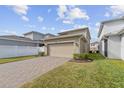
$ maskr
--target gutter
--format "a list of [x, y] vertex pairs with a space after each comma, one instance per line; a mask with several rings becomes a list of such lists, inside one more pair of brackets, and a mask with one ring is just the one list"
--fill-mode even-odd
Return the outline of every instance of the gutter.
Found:
[[28, 42], [33, 43], [37, 43], [37, 41], [28, 41], [20, 40], [12, 39], [4, 38], [0, 38], [0, 39], [7, 40], [17, 41], [22, 42]]

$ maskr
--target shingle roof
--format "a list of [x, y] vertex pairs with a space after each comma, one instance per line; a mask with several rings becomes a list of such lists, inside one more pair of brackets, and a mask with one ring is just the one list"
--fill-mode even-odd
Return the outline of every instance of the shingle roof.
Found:
[[23, 34], [26, 35], [31, 33], [35, 33], [43, 35], [45, 34], [35, 31], [31, 31]]
[[68, 30], [58, 33], [59, 34], [68, 33], [69, 32], [73, 32], [78, 30], [82, 30], [87, 29], [89, 28], [87, 27], [83, 28], [73, 29]]
[[52, 37], [45, 39], [43, 40], [50, 40], [57, 39], [70, 37], [80, 36], [84, 35], [81, 33], [79, 34], [69, 35], [65, 35]]
[[49, 35], [52, 36], [57, 36], [55, 35], [50, 33], [46, 33], [45, 36]]
[[36, 43], [34, 41], [28, 38], [20, 36], [12, 35], [2, 35], [4, 36], [0, 36], [0, 39], [5, 39], [17, 41], [29, 42]]

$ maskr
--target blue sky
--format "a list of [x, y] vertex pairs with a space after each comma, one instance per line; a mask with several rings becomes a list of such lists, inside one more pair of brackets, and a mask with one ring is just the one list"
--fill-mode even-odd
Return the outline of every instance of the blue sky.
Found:
[[67, 6], [50, 5], [46, 5], [22, 6], [7, 6], [1, 5], [0, 8], [0, 35], [5, 35], [12, 34], [21, 35], [29, 31], [37, 31], [43, 33], [48, 33], [57, 34], [58, 32], [70, 29], [74, 29], [87, 26], [89, 27], [91, 35], [93, 41], [97, 39], [97, 35], [100, 22], [106, 20], [113, 18], [122, 16], [124, 13], [124, 6], [106, 6], [98, 5], [100, 6], [89, 5], [73, 6], [75, 5]]

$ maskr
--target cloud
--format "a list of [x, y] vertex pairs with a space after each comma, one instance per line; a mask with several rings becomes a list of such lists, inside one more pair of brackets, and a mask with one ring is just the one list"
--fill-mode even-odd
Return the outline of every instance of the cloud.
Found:
[[21, 5], [14, 5], [16, 6], [12, 6], [13, 11], [17, 14], [20, 15], [26, 15], [28, 11], [29, 7], [28, 9], [28, 6], [24, 5], [19, 6]]
[[29, 21], [29, 17], [28, 19], [27, 14], [29, 7], [25, 5], [14, 5], [13, 7], [12, 5], [12, 10], [17, 14], [21, 16], [21, 19], [25, 21]]
[[52, 12], [51, 11], [51, 9], [48, 9], [48, 13]]
[[[58, 9], [57, 9], [58, 18], [57, 19], [61, 19], [61, 20], [64, 20], [63, 23], [69, 23], [70, 20], [70, 23], [73, 23], [73, 21], [77, 19], [89, 20], [91, 18], [88, 16], [86, 11], [75, 6], [65, 6], [65, 5], [61, 5], [58, 7]], [[66, 20], [66, 21], [65, 21]]]
[[28, 24], [23, 26], [31, 28], [36, 28], [36, 25]]
[[84, 28], [89, 26], [86, 25], [82, 25], [76, 24], [72, 27], [77, 28]]
[[48, 29], [45, 27], [40, 28], [43, 30], [44, 30]]
[[27, 21], [29, 21], [29, 18], [26, 16], [22, 16], [22, 18], [21, 16], [22, 20]]
[[78, 8], [75, 8], [71, 9], [68, 17], [73, 20], [76, 19], [82, 19], [89, 20], [89, 17], [85, 11]]
[[17, 35], [17, 32], [15, 31], [5, 30], [1, 32], [4, 34], [9, 35]]
[[62, 22], [65, 24], [72, 24], [74, 23], [69, 20], [63, 20]]
[[38, 16], [37, 18], [39, 22], [43, 22], [44, 18], [42, 16]]
[[106, 17], [110, 17], [110, 15], [107, 11], [104, 16]]
[[53, 27], [51, 27], [51, 30], [54, 31], [56, 29]]
[[114, 6], [109, 6], [111, 7], [107, 8], [108, 10], [105, 14], [106, 17], [118, 17], [119, 15], [119, 17], [124, 15], [124, 5], [119, 5], [121, 6], [117, 5], [119, 6], [115, 5], [112, 5]]
[[40, 29], [47, 31], [54, 31], [56, 29], [53, 27], [46, 27], [44, 26]]
[[100, 23], [98, 22], [94, 25], [98, 27], [100, 26]]
[[65, 13], [68, 12], [67, 7], [64, 5], [60, 5], [57, 10], [57, 13], [60, 19], [63, 19], [65, 17]]

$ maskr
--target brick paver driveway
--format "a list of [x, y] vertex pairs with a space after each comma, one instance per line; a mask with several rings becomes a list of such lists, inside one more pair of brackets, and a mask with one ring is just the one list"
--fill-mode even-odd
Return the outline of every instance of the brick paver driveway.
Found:
[[47, 72], [60, 65], [69, 60], [69, 58], [53, 57], [48, 56], [46, 57], [41, 57], [27, 60], [16, 62], [8, 63], [4, 64], [0, 64], [0, 87], [19, 87], [26, 82], [30, 81], [35, 78]]

